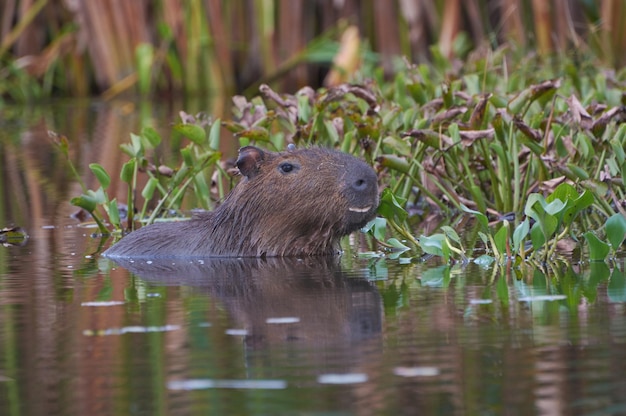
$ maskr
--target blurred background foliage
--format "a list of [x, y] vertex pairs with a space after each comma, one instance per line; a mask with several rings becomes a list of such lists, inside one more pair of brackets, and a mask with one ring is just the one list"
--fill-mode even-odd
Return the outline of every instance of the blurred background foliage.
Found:
[[335, 85], [350, 79], [350, 75], [367, 64], [381, 64], [387, 74], [391, 74], [403, 57], [413, 63], [425, 63], [440, 56], [453, 60], [466, 60], [469, 54], [484, 54], [504, 47], [517, 54], [552, 57], [559, 54], [592, 56], [601, 66], [617, 68], [626, 64], [626, 2], [619, 0], [385, 0], [244, 0], [230, 1], [208, 0], [135, 0], [131, 1], [115, 0], [82, 1], [76, 0], [0, 0], [0, 101], [26, 102], [51, 96], [86, 96], [101, 95], [107, 98], [122, 94], [192, 95], [209, 93], [225, 97], [244, 92], [257, 93], [259, 84], [267, 83], [277, 90], [294, 91], [303, 86]]

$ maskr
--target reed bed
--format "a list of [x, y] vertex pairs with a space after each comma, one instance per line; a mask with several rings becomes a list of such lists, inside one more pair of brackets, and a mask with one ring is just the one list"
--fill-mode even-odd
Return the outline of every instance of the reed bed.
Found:
[[592, 53], [601, 65], [615, 68], [623, 66], [626, 60], [626, 30], [622, 24], [626, 16], [626, 5], [620, 1], [542, 0], [406, 0], [381, 1], [335, 0], [242, 0], [238, 1], [198, 0], [123, 1], [113, 0], [64, 2], [49, 0], [0, 0], [0, 100], [25, 101], [53, 95], [80, 96], [99, 94], [110, 97], [123, 93], [145, 94], [216, 94], [226, 97], [241, 92], [256, 93], [258, 85], [267, 83], [277, 90], [294, 91], [305, 85], [318, 86], [346, 81], [355, 70], [372, 62], [381, 64], [387, 74], [393, 74], [400, 56], [413, 63], [432, 61], [439, 56], [465, 60], [469, 55], [510, 45], [521, 54], [571, 54], [581, 50]]

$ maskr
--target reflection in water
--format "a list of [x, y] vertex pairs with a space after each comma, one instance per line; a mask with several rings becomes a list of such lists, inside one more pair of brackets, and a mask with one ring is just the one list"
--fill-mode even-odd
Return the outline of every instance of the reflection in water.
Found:
[[[247, 353], [262, 350], [266, 351], [276, 347], [284, 353], [293, 348], [305, 349], [316, 352], [306, 357], [310, 362], [298, 362], [304, 367], [319, 372], [328, 367], [335, 368], [339, 363], [332, 357], [337, 355], [338, 349], [359, 346], [354, 352], [362, 351], [364, 342], [380, 340], [382, 325], [382, 303], [376, 287], [365, 279], [352, 277], [341, 269], [338, 257], [323, 256], [303, 258], [253, 258], [193, 260], [178, 260], [174, 263], [170, 260], [138, 261], [116, 260], [116, 262], [143, 279], [154, 284], [191, 286], [198, 292], [207, 294], [225, 307], [236, 328], [242, 330], [244, 343]], [[257, 354], [252, 354], [251, 359], [263, 359]], [[284, 364], [285, 357], [274, 357]], [[281, 367], [269, 365], [268, 371]]]

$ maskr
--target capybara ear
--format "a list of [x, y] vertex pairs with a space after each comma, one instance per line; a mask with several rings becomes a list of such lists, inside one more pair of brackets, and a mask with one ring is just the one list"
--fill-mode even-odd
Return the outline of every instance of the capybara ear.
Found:
[[265, 153], [260, 149], [256, 147], [252, 146], [246, 146], [239, 149], [239, 155], [237, 160], [236, 165], [241, 173], [243, 175], [250, 179], [258, 174], [260, 165], [263, 161], [265, 157]]

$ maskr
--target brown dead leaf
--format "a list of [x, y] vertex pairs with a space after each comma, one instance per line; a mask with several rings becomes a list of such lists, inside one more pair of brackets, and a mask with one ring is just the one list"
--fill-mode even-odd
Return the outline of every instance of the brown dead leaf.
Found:
[[591, 116], [582, 105], [575, 95], [571, 95], [566, 101], [569, 106], [570, 113], [574, 122], [584, 129], [590, 129], [593, 124], [593, 119]]

